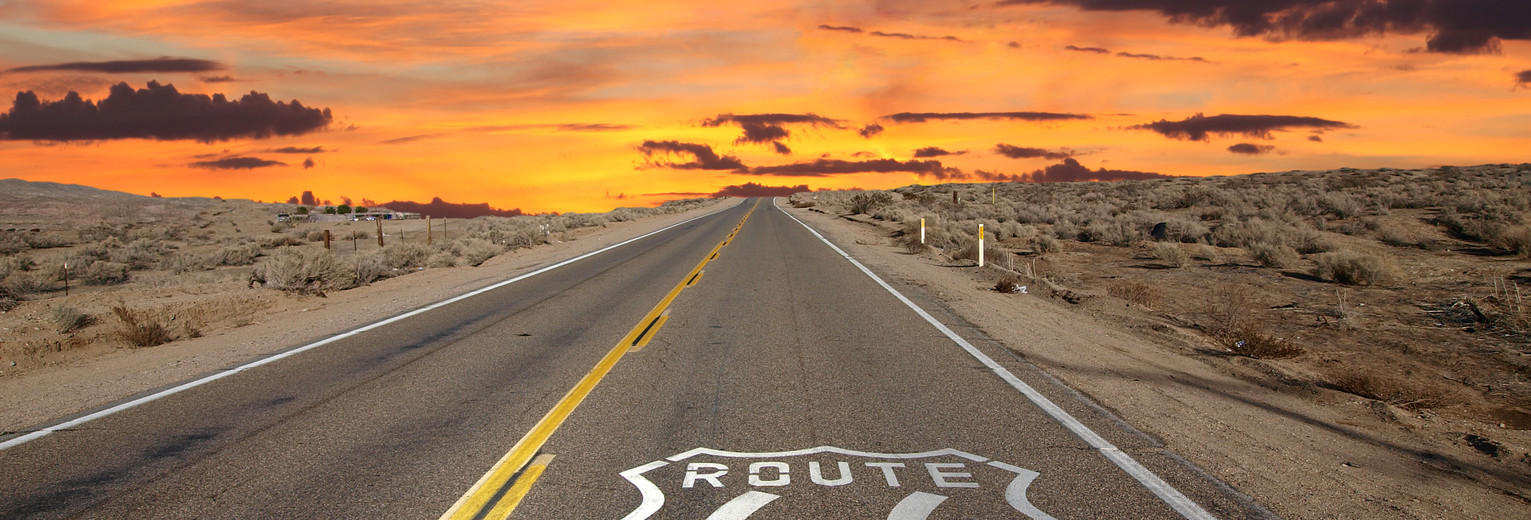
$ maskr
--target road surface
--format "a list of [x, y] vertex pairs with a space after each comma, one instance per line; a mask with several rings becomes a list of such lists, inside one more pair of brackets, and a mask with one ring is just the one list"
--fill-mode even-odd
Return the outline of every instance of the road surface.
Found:
[[314, 345], [253, 367], [233, 367], [173, 393], [151, 393], [118, 409], [22, 439], [12, 434], [0, 454], [0, 518], [607, 518], [784, 519], [1089, 518], [1246, 518], [1260, 510], [1001, 347], [913, 287], [879, 280], [766, 198], [752, 201], [568, 263], [527, 273], [510, 283]]

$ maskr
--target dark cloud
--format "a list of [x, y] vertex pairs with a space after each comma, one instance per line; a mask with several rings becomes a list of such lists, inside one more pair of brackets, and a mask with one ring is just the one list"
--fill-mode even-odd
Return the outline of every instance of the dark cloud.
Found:
[[1063, 49], [1073, 51], [1106, 54], [1111, 53], [1108, 49], [1096, 47], [1081, 47], [1073, 45], [1067, 45]]
[[817, 177], [840, 174], [906, 172], [943, 178], [947, 175], [947, 169], [938, 161], [901, 161], [894, 159], [877, 159], [857, 161], [850, 161], [820, 158], [813, 161], [751, 168], [748, 173], [759, 175], [808, 177]]
[[769, 113], [767, 114], [721, 114], [714, 118], [701, 120], [701, 124], [706, 127], [716, 127], [728, 124], [738, 125], [743, 131], [743, 135], [735, 140], [735, 144], [751, 143], [758, 144], [771, 144], [777, 153], [787, 154], [791, 152], [780, 140], [790, 137], [790, 131], [783, 125], [794, 124], [803, 124], [815, 127], [826, 126], [833, 128], [843, 128], [838, 121], [812, 113], [804, 114], [791, 114]]
[[1425, 51], [1464, 54], [1500, 52], [1500, 40], [1531, 40], [1531, 3], [1524, 0], [1290, 0], [1264, 1], [1240, 0], [1002, 0], [999, 5], [1028, 4], [1073, 5], [1085, 10], [1108, 11], [1146, 10], [1160, 13], [1174, 22], [1211, 26], [1229, 26], [1240, 37], [1263, 36], [1275, 39], [1330, 40], [1388, 33], [1429, 34]]
[[993, 172], [982, 170], [976, 170], [972, 176], [981, 180], [991, 182], [1030, 182], [1030, 176], [1023, 174], [1007, 174], [999, 172]]
[[740, 185], [732, 185], [724, 187], [710, 196], [714, 198], [729, 197], [768, 197], [789, 196], [796, 193], [813, 191], [805, 184], [794, 186], [768, 186], [750, 182]]
[[330, 110], [305, 107], [299, 101], [273, 102], [267, 94], [252, 92], [232, 102], [223, 95], [181, 94], [171, 85], [161, 85], [151, 80], [145, 89], [135, 90], [124, 82], [111, 87], [108, 97], [97, 102], [85, 100], [72, 91], [59, 101], [42, 101], [31, 91], [18, 93], [10, 111], [0, 115], [0, 140], [71, 141], [139, 138], [162, 140], [191, 140], [211, 142], [243, 138], [261, 138], [304, 134], [325, 129], [332, 121]]
[[1001, 120], [1046, 121], [1083, 120], [1093, 119], [1093, 116], [1079, 114], [1040, 112], [988, 112], [924, 113], [910, 113], [906, 112], [883, 116], [883, 119], [899, 123], [922, 123], [934, 120], [974, 120], [978, 119]]
[[1516, 82], [1516, 87], [1524, 87], [1531, 88], [1531, 70], [1525, 70], [1515, 74]]
[[1190, 61], [1206, 63], [1209, 61], [1199, 56], [1185, 57], [1166, 56], [1151, 54], [1144, 54], [1124, 52], [1119, 52], [1115, 55], [1120, 57], [1151, 60], [1158, 61]]
[[867, 34], [873, 36], [911, 40], [943, 40], [948, 41], [961, 42], [962, 40], [954, 36], [938, 36], [920, 35], [904, 33], [891, 33], [879, 31], [873, 31]]
[[1318, 135], [1310, 135], [1306, 138], [1310, 141], [1323, 143], [1324, 141], [1322, 137]]
[[315, 163], [311, 156], [303, 161], [302, 166], [305, 169], [309, 169], [314, 167]]
[[309, 206], [314, 206], [318, 204], [318, 201], [315, 195], [310, 191], [304, 191], [301, 195], [301, 204]]
[[1240, 143], [1227, 147], [1228, 152], [1237, 154], [1252, 155], [1261, 155], [1275, 150], [1275, 147], [1271, 145], [1259, 145], [1248, 143]]
[[884, 127], [882, 125], [874, 123], [869, 123], [862, 128], [857, 132], [864, 138], [870, 138], [880, 134], [884, 131]]
[[1037, 183], [1052, 182], [1097, 181], [1135, 180], [1172, 177], [1157, 173], [1117, 170], [1109, 170], [1102, 168], [1092, 171], [1072, 158], [1068, 158], [1059, 163], [1033, 172], [1026, 176], [1026, 180]]
[[295, 154], [308, 154], [323, 153], [327, 151], [322, 146], [306, 147], [300, 147], [288, 146], [274, 149], [267, 149], [266, 152], [272, 153]]
[[661, 193], [653, 193], [643, 194], [642, 197], [678, 197], [693, 198], [709, 196], [711, 194], [699, 192], [663, 192]]
[[1007, 157], [1016, 159], [1025, 158], [1044, 158], [1050, 160], [1059, 160], [1068, 158], [1073, 156], [1074, 152], [1070, 150], [1051, 151], [1039, 148], [1020, 147], [1002, 143], [996, 145], [995, 151]]
[[1008, 42], [1007, 46], [1011, 48], [1020, 48], [1023, 46], [1022, 45], [1015, 41], [1012, 41]]
[[850, 26], [833, 26], [825, 24], [820, 24], [817, 29], [823, 30], [856, 33], [860, 33], [864, 32], [862, 28]]
[[198, 59], [161, 57], [161, 58], [142, 60], [128, 60], [97, 62], [75, 62], [45, 65], [35, 65], [11, 68], [6, 71], [11, 73], [45, 71], [72, 71], [114, 73], [131, 73], [154, 72], [170, 73], [179, 72], [204, 72], [224, 70], [225, 66], [216, 62]]
[[926, 147], [915, 150], [913, 156], [916, 158], [936, 157], [952, 155], [961, 155], [967, 153], [966, 151], [951, 152], [941, 148], [931, 146], [933, 147]]
[[483, 216], [490, 216], [511, 217], [525, 214], [519, 208], [505, 209], [497, 209], [492, 207], [487, 203], [472, 204], [468, 203], [451, 203], [443, 201], [440, 197], [433, 197], [429, 203], [423, 203], [408, 201], [392, 201], [384, 203], [380, 206], [396, 211], [409, 212], [439, 218], [473, 218]]
[[192, 162], [189, 166], [194, 168], [213, 169], [235, 170], [240, 169], [250, 169], [281, 166], [287, 166], [287, 164], [279, 161], [267, 160], [255, 157], [234, 156], [213, 160]]
[[[709, 145], [681, 142], [673, 140], [659, 141], [647, 140], [638, 146], [638, 151], [644, 155], [646, 166], [677, 169], [708, 170], [729, 170], [743, 172], [748, 168], [737, 158], [729, 155], [719, 156]], [[680, 162], [676, 161], [677, 157], [688, 159]]]
[[1198, 141], [1207, 141], [1209, 134], [1230, 135], [1234, 134], [1270, 140], [1272, 131], [1283, 130], [1294, 128], [1309, 128], [1323, 130], [1338, 128], [1355, 128], [1355, 126], [1342, 122], [1311, 117], [1274, 115], [1234, 115], [1224, 114], [1208, 117], [1201, 114], [1196, 115], [1181, 121], [1171, 121], [1165, 120], [1128, 127], [1132, 129], [1150, 130], [1170, 138]]
[[205, 83], [218, 83], [235, 82], [240, 81], [233, 77], [228, 75], [221, 76], [202, 76], [197, 78]]

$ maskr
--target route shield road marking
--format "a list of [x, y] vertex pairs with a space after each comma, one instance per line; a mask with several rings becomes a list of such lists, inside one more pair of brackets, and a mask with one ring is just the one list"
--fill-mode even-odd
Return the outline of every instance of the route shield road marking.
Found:
[[723, 520], [809, 518], [831, 514], [848, 514], [857, 517], [897, 520], [921, 520], [945, 517], [959, 511], [963, 517], [1053, 519], [1028, 501], [1027, 490], [1039, 473], [954, 449], [914, 453], [874, 453], [824, 446], [796, 451], [748, 453], [698, 448], [637, 467], [620, 473], [641, 493], [642, 503], [623, 520], [643, 520], [655, 515]]

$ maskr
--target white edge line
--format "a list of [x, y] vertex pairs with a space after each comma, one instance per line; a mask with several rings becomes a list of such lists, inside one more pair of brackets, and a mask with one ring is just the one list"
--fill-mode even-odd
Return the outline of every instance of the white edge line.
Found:
[[1035, 404], [1050, 416], [1092, 447], [1101, 452], [1107, 459], [1141, 483], [1145, 487], [1185, 518], [1193, 520], [1214, 520], [1213, 516], [1161, 478], [1090, 429], [1067, 412], [940, 322], [891, 286], [858, 261], [829, 241], [821, 234], [789, 212], [782, 210], [773, 197], [773, 206], [801, 225], [906, 305]]
[[237, 373], [296, 355], [321, 346], [390, 324], [476, 296], [637, 241], [674, 228], [722, 212], [718, 211], [688, 219], [654, 231], [584, 254], [454, 297], [298, 347], [211, 374], [176, 386], [67, 421], [50, 426], [1, 442], [0, 451], [5, 450], [48, 435], [57, 431], [70, 429], [104, 417], [212, 382]]

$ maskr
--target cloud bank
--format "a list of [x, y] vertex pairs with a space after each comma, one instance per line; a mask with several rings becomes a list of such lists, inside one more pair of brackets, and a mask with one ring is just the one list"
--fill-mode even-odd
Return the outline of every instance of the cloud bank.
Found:
[[1179, 121], [1164, 120], [1128, 127], [1132, 129], [1149, 130], [1173, 139], [1180, 139], [1196, 141], [1209, 141], [1209, 134], [1228, 135], [1242, 135], [1255, 138], [1270, 139], [1272, 131], [1300, 128], [1323, 130], [1356, 127], [1347, 123], [1311, 117], [1278, 115], [1236, 115], [1222, 114], [1208, 117], [1201, 114]]
[[1007, 157], [1016, 159], [1025, 158], [1043, 158], [1051, 160], [1061, 160], [1071, 157], [1075, 154], [1069, 150], [1051, 151], [1039, 148], [1020, 147], [1002, 143], [996, 145], [995, 151]]
[[730, 197], [766, 197], [789, 196], [796, 193], [813, 191], [805, 184], [794, 186], [768, 186], [750, 182], [740, 185], [734, 185], [726, 186], [709, 196], [713, 198]]
[[131, 73], [154, 72], [172, 73], [179, 72], [206, 72], [224, 70], [225, 66], [214, 61], [186, 58], [161, 57], [156, 59], [107, 61], [101, 62], [75, 62], [45, 65], [22, 66], [8, 69], [7, 73], [14, 73], [48, 71], [69, 71], [115, 73]]
[[255, 157], [235, 156], [213, 160], [192, 162], [189, 166], [195, 168], [228, 170], [251, 169], [280, 166], [288, 166], [283, 162], [263, 159]]
[[[451, 203], [443, 201], [440, 197], [433, 197], [429, 203], [421, 203], [409, 201], [392, 201], [384, 203], [381, 206], [397, 211], [414, 213], [439, 218], [474, 218], [482, 216], [492, 216], [511, 217], [525, 214], [519, 208], [505, 209], [497, 209], [492, 207], [487, 203], [472, 204], [468, 203]], [[305, 191], [305, 202], [312, 195]]]
[[1258, 1], [1250, 0], [1003, 0], [998, 5], [1039, 4], [1068, 5], [1091, 11], [1155, 11], [1174, 22], [1210, 26], [1229, 26], [1240, 37], [1263, 36], [1273, 39], [1330, 40], [1392, 33], [1429, 34], [1425, 50], [1429, 52], [1462, 54], [1497, 53], [1501, 48], [1500, 40], [1531, 40], [1531, 3], [1522, 0], [1301, 0]]
[[193, 140], [207, 143], [243, 138], [300, 135], [325, 129], [333, 121], [329, 109], [308, 108], [297, 101], [285, 102], [272, 101], [267, 94], [252, 92], [237, 100], [229, 101], [224, 95], [182, 94], [172, 86], [150, 81], [145, 89], [135, 90], [125, 82], [112, 86], [108, 97], [97, 102], [83, 99], [73, 90], [59, 101], [42, 101], [31, 91], [18, 93], [10, 111], [0, 115], [0, 140], [81, 141], [138, 138], [161, 140]]

